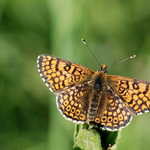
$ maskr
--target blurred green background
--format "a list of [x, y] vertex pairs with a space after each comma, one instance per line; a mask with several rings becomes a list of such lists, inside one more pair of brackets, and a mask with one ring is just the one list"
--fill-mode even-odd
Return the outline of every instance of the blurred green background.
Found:
[[[44, 84], [38, 72], [36, 63], [38, 55], [43, 54], [50, 54], [85, 66], [95, 71], [99, 68], [97, 63], [86, 47], [81, 41], [81, 38], [84, 38], [93, 52], [96, 56], [100, 63], [109, 65], [136, 53], [137, 57], [135, 59], [131, 59], [125, 62], [112, 67], [108, 69], [109, 74], [113, 74], [135, 78], [150, 81], [150, 2], [146, 0], [116, 1], [86, 0], [34, 0], [30, 1], [16, 0], [1, 0], [0, 3], [0, 150], [71, 150], [73, 145], [74, 124], [64, 119], [57, 109], [56, 104], [55, 97]], [[118, 150], [128, 150], [126, 149], [137, 150], [146, 149], [150, 148], [150, 112], [133, 118], [131, 124], [122, 131], [122, 135], [118, 142]]]

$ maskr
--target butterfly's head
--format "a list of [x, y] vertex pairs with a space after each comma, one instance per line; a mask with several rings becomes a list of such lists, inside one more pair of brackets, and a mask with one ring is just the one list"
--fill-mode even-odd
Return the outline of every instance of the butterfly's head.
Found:
[[100, 68], [97, 70], [103, 72], [107, 74], [108, 73], [107, 69], [107, 65], [102, 64]]

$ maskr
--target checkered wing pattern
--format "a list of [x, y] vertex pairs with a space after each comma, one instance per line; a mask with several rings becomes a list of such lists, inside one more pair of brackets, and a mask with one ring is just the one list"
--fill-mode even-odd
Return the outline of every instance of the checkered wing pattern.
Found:
[[107, 101], [107, 109], [102, 113], [101, 114], [100, 109], [97, 110], [99, 110], [95, 118], [95, 123], [100, 124], [104, 128], [102, 129], [113, 130], [111, 131], [117, 130], [126, 126], [131, 122], [132, 118], [132, 116], [130, 112], [120, 98], [112, 89], [108, 88], [106, 92], [105, 93], [105, 101]]
[[138, 115], [149, 111], [150, 109], [150, 82], [148, 82], [140, 80], [130, 78], [119, 76], [108, 76], [108, 80], [107, 78], [108, 83], [115, 93], [121, 98], [122, 102], [123, 103], [124, 103], [128, 110], [135, 115]]
[[82, 82], [89, 81], [93, 73], [95, 72], [85, 67], [79, 65], [53, 56], [49, 55], [40, 55], [37, 60], [38, 68], [38, 69], [43, 80], [49, 89], [54, 93], [59, 93], [66, 90], [71, 87], [76, 85]]
[[56, 99], [57, 103], [57, 106], [63, 116], [68, 120], [70, 120], [77, 123], [84, 122], [88, 121], [87, 120], [88, 111], [90, 102], [90, 96], [92, 89], [90, 86], [90, 81], [72, 87], [66, 90], [66, 91], [59, 94], [58, 95]]

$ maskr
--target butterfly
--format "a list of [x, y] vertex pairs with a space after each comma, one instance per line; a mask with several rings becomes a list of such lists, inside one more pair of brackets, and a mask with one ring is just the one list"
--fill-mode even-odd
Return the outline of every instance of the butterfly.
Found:
[[75, 123], [80, 123], [85, 122], [89, 124], [98, 124], [104, 129], [112, 131], [115, 131], [127, 126], [132, 120], [132, 115], [139, 115], [146, 112], [150, 111], [150, 82], [135, 79], [121, 76], [111, 75], [107, 75], [107, 65], [102, 64], [100, 69], [95, 72], [90, 69], [72, 62], [53, 56], [44, 54], [39, 56], [37, 60], [38, 68], [39, 73], [46, 85], [50, 90], [52, 92], [57, 95], [56, 98], [57, 108], [66, 119], [74, 122]]

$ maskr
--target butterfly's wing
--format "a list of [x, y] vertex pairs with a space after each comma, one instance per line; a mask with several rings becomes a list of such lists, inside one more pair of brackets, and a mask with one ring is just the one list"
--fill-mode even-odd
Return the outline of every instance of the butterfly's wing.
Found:
[[119, 76], [111, 76], [111, 75], [107, 77], [107, 83], [115, 93], [119, 96], [121, 100], [125, 105], [128, 110], [135, 115], [137, 115], [150, 111], [150, 82], [148, 82], [140, 80], [130, 78]]
[[106, 91], [103, 91], [104, 98], [105, 100], [103, 101], [107, 102], [107, 106], [103, 113], [99, 111], [101, 106], [99, 104], [99, 108], [95, 118], [95, 123], [96, 123], [101, 125], [103, 129], [105, 129], [113, 131], [120, 129], [126, 126], [130, 123], [132, 119], [132, 115], [131, 114], [128, 110], [125, 105], [117, 94], [108, 86]]
[[82, 82], [88, 81], [94, 72], [94, 71], [91, 70], [85, 67], [56, 57], [49, 55], [47, 55], [43, 54], [45, 55], [40, 55], [37, 60], [38, 68], [40, 75], [45, 83], [52, 92], [57, 94], [58, 93], [62, 92]]
[[86, 82], [82, 83], [72, 87], [57, 95], [56, 102], [57, 100], [57, 106], [62, 115], [67, 119], [72, 121], [76, 123], [85, 122], [86, 122], [88, 118], [87, 117], [88, 111], [90, 100], [91, 95], [92, 93], [92, 89], [90, 85], [91, 80]]
[[67, 119], [77, 123], [81, 122], [85, 122], [87, 120], [87, 116], [89, 104], [89, 98], [88, 98], [90, 94], [92, 89], [90, 85], [91, 81], [90, 80], [91, 77], [94, 73], [95, 72], [87, 68], [71, 62], [52, 56], [48, 55], [40, 55], [37, 61], [38, 65], [38, 69], [43, 80], [48, 87], [53, 93], [57, 94], [56, 100], [57, 104], [57, 106], [62, 115]]

